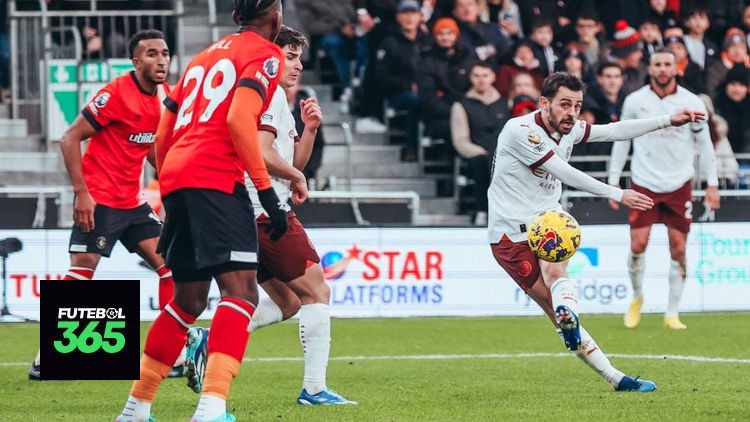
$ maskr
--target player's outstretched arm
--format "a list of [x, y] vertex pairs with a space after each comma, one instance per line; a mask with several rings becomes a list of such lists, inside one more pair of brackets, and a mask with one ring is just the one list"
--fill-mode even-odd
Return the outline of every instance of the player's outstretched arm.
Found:
[[681, 126], [688, 123], [696, 123], [704, 121], [707, 117], [707, 113], [705, 111], [697, 110], [693, 110], [683, 109], [670, 116], [670, 122], [672, 126]]
[[665, 115], [656, 117], [624, 120], [617, 122], [601, 125], [592, 125], [589, 137], [586, 142], [621, 141], [639, 137], [653, 131], [671, 126], [681, 126], [690, 122], [702, 122], [706, 117], [706, 112], [698, 110], [690, 110], [684, 109], [672, 115]]

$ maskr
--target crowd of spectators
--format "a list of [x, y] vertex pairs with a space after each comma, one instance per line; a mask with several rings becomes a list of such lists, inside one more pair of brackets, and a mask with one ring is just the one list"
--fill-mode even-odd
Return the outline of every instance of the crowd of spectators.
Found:
[[[317, 7], [314, 21], [305, 18], [318, 2], [327, 5], [323, 0], [295, 0], [301, 24], [335, 61], [343, 87], [341, 100], [356, 105], [350, 109], [358, 117], [356, 128], [361, 132], [384, 132], [383, 107], [390, 107], [418, 117], [422, 124], [417, 132], [414, 126], [406, 128], [403, 160], [414, 161], [420, 136], [443, 139], [458, 147], [448, 153], [469, 157], [480, 148], [466, 148], [466, 139], [453, 139], [458, 132], [465, 137], [467, 130], [452, 128], [451, 108], [476, 96], [476, 87], [472, 87], [469, 76], [474, 62], [484, 62], [495, 72], [493, 85], [512, 116], [518, 104], [532, 105], [537, 100], [543, 79], [554, 71], [566, 71], [582, 78], [588, 85], [581, 116], [593, 123], [618, 122], [624, 97], [646, 84], [648, 59], [652, 52], [663, 45], [674, 52], [678, 68], [679, 84], [697, 94], [702, 94], [726, 129], [726, 143], [714, 140], [723, 147], [717, 152], [736, 164], [733, 154], [750, 152], [749, 78], [750, 0], [628, 0], [603, 2], [591, 0], [360, 0], [344, 1], [346, 12], [337, 14], [335, 27], [323, 32], [313, 29], [318, 21], [325, 21], [326, 7]], [[605, 144], [578, 150], [575, 154], [608, 156], [609, 146]], [[579, 165], [585, 171], [604, 171], [603, 161]], [[340, 52], [331, 51], [330, 37], [346, 38]], [[356, 84], [347, 73], [355, 63]], [[357, 49], [367, 44], [369, 60]], [[347, 57], [344, 64], [337, 57]]]

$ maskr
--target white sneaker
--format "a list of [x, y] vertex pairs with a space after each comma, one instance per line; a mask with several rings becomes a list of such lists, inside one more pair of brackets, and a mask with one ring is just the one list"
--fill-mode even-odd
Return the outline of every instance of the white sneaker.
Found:
[[351, 87], [347, 87], [343, 89], [342, 93], [339, 98], [339, 105], [340, 111], [344, 114], [349, 114], [350, 110], [350, 104], [352, 100], [353, 94]]
[[488, 222], [488, 212], [478, 211], [475, 216], [474, 221], [474, 225], [479, 226], [487, 226]]
[[362, 118], [358, 118], [355, 123], [356, 132], [362, 134], [382, 134], [387, 132], [387, 127], [376, 119], [372, 117], [366, 117]]

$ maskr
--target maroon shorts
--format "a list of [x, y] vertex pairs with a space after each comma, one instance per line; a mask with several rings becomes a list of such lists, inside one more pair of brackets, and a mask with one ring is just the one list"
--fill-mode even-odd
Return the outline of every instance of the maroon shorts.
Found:
[[304, 228], [293, 211], [286, 214], [288, 218], [288, 228], [285, 234], [277, 241], [272, 241], [266, 230], [269, 226], [270, 221], [265, 215], [257, 219], [259, 247], [259, 264], [257, 274], [258, 283], [262, 283], [274, 277], [283, 282], [289, 282], [303, 275], [308, 267], [321, 261]]
[[513, 242], [504, 235], [500, 242], [490, 245], [496, 262], [500, 265], [517, 284], [526, 291], [530, 289], [540, 277], [541, 271], [538, 260], [526, 242]]
[[669, 227], [685, 233], [689, 232], [693, 211], [691, 182], [689, 181], [675, 191], [667, 193], [655, 193], [645, 188], [632, 183], [632, 189], [648, 196], [654, 201], [654, 206], [649, 210], [644, 211], [630, 210], [629, 223], [631, 228], [637, 228], [648, 227], [656, 223], [662, 223]]

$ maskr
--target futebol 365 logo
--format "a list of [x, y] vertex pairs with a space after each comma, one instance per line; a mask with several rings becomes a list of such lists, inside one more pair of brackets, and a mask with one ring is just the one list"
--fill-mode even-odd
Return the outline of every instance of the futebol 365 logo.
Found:
[[40, 297], [41, 307], [41, 319], [40, 338], [41, 360], [44, 364], [41, 376], [43, 380], [130, 380], [139, 378], [140, 338], [140, 297], [138, 280], [43, 280]]
[[[126, 324], [123, 308], [59, 308], [57, 327], [62, 330], [63, 340], [54, 341], [54, 348], [60, 353], [70, 353], [77, 350], [85, 354], [97, 352], [101, 350], [107, 353], [116, 353], [122, 350], [126, 343], [124, 332]], [[80, 320], [82, 318], [88, 321], [82, 324]]]

